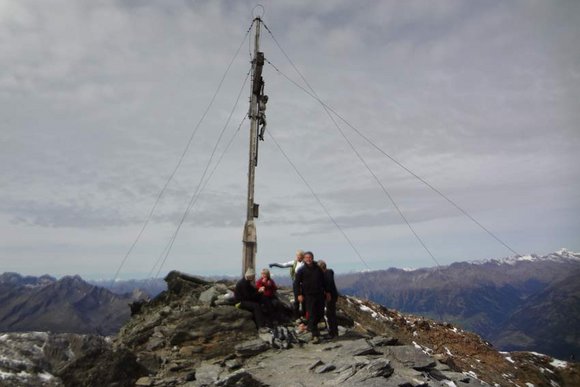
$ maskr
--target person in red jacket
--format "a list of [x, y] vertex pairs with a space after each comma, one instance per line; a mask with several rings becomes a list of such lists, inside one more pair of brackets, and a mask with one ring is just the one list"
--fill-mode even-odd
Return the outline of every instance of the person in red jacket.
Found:
[[264, 268], [261, 272], [261, 276], [256, 283], [256, 287], [261, 294], [265, 297], [272, 299], [276, 297], [277, 286], [274, 281], [271, 277], [269, 269]]
[[277, 289], [277, 285], [271, 277], [269, 269], [264, 268], [261, 272], [261, 276], [256, 282], [256, 287], [258, 291], [262, 296], [263, 303], [268, 315], [270, 315], [275, 326], [281, 319], [281, 315], [283, 307], [281, 303], [278, 299], [276, 293]]

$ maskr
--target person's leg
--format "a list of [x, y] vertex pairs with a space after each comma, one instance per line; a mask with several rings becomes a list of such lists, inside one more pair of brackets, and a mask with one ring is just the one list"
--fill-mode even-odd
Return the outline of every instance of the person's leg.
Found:
[[301, 317], [299, 312], [300, 304], [296, 298], [293, 303], [293, 315], [294, 319], [298, 319]]
[[273, 323], [274, 309], [273, 304], [271, 299], [267, 297], [262, 297], [262, 301], [261, 303], [263, 315], [266, 326], [272, 327]]
[[313, 337], [319, 336], [319, 333], [317, 325], [318, 324], [317, 317], [318, 312], [317, 311], [317, 298], [310, 295], [305, 297], [305, 302], [306, 311], [308, 315], [308, 329], [311, 333]]
[[[302, 317], [302, 313], [300, 313], [300, 304], [298, 301], [298, 296], [295, 291], [294, 295], [293, 310], [294, 315], [294, 319], [299, 319]], [[303, 308], [304, 310], [304, 306], [303, 304]]]
[[264, 316], [261, 307], [261, 305], [255, 302], [247, 301], [242, 301], [240, 304], [241, 308], [248, 311], [252, 312], [254, 319], [256, 325], [258, 329], [265, 326]]
[[272, 318], [275, 321], [280, 322], [278, 323], [283, 322], [288, 320], [288, 314], [284, 305], [278, 298], [274, 297], [272, 300], [273, 311]]
[[309, 327], [311, 331], [313, 337], [316, 337], [320, 335], [319, 329], [318, 328], [318, 324], [322, 318], [324, 314], [324, 300], [322, 296], [311, 297], [313, 302], [310, 313], [312, 318], [309, 321]]

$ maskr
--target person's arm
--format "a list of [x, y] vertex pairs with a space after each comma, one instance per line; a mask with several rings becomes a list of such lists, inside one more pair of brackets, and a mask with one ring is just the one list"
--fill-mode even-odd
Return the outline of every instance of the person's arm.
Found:
[[290, 262], [280, 263], [270, 263], [269, 266], [270, 268], [274, 267], [283, 268], [288, 268], [293, 266], [294, 261], [288, 261]]
[[332, 288], [330, 289], [336, 290], [336, 296], [338, 296], [338, 290], [336, 286], [336, 284], [334, 278], [334, 273], [332, 269], [329, 269], [330, 273], [331, 282], [330, 285]]

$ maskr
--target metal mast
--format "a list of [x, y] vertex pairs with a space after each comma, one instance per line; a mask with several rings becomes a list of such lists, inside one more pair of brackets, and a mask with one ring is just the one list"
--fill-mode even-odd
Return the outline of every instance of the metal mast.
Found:
[[249, 116], [251, 120], [250, 129], [249, 163], [248, 178], [247, 211], [247, 215], [243, 233], [243, 254], [242, 277], [248, 268], [255, 269], [255, 258], [257, 250], [257, 236], [254, 218], [258, 218], [258, 211], [259, 205], [254, 202], [254, 193], [255, 169], [257, 165], [258, 147], [258, 127], [260, 115], [264, 115], [265, 101], [260, 109], [260, 102], [263, 101], [263, 89], [264, 83], [261, 75], [264, 63], [264, 53], [259, 51], [261, 19], [260, 17], [254, 18], [255, 28], [255, 33], [254, 54], [252, 62], [252, 71], [253, 77], [249, 111]]

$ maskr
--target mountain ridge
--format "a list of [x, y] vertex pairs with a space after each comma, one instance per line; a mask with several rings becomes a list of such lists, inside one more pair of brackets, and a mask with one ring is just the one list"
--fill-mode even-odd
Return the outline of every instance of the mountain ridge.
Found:
[[[580, 305], [580, 291], [563, 289], [567, 282], [577, 283], [568, 275], [580, 270], [580, 254], [563, 249], [545, 256], [527, 255], [472, 262], [459, 262], [436, 268], [425, 268], [408, 271], [394, 268], [380, 271], [337, 275], [336, 280], [339, 289], [345, 293], [369, 299], [404, 312], [424, 315], [433, 318], [458, 324], [464, 328], [472, 330], [504, 348], [522, 348], [522, 338], [527, 336], [531, 345], [528, 349], [563, 358], [580, 353], [580, 336], [576, 331], [571, 334], [576, 339], [569, 339], [570, 334], [564, 329], [570, 320], [580, 326], [580, 309], [573, 307]], [[548, 305], [543, 297], [553, 297], [557, 294], [570, 298], [565, 303], [568, 312], [565, 316], [555, 312], [550, 315], [554, 318], [550, 325], [561, 327], [550, 330], [549, 337], [530, 337], [525, 331], [531, 327], [523, 318], [509, 320], [511, 316], [526, 305], [526, 301], [535, 296], [534, 302]], [[509, 335], [502, 335], [502, 331], [509, 328], [514, 342], [510, 341]], [[551, 293], [543, 293], [551, 287]], [[537, 328], [538, 335], [543, 330]]]
[[22, 276], [16, 273], [5, 273], [0, 276], [0, 331], [7, 332], [40, 331], [51, 331], [57, 333], [98, 333], [106, 335], [115, 333], [129, 317], [128, 304], [135, 299], [132, 295], [117, 295], [106, 289], [94, 286], [86, 282], [79, 276], [66, 276], [59, 279], [46, 275], [40, 277]]

